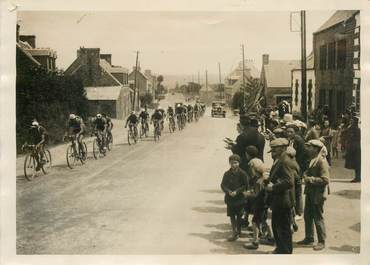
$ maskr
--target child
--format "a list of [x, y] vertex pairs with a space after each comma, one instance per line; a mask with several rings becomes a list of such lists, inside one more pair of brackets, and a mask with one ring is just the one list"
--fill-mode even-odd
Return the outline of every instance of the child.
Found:
[[224, 200], [227, 206], [227, 214], [230, 218], [232, 229], [232, 236], [228, 238], [228, 241], [233, 241], [237, 240], [240, 235], [241, 231], [241, 222], [242, 212], [244, 204], [244, 198], [243, 193], [248, 187], [248, 176], [243, 170], [239, 168], [240, 158], [238, 155], [234, 154], [229, 157], [230, 169], [225, 172], [222, 180], [221, 187], [225, 194]]
[[258, 158], [254, 149], [250, 145], [246, 149], [246, 155], [251, 158], [248, 164], [249, 168], [249, 174], [251, 177], [250, 185], [250, 189], [244, 193], [250, 203], [253, 215], [252, 223], [253, 233], [253, 239], [251, 244], [245, 244], [244, 247], [248, 249], [258, 249], [259, 245], [259, 234], [262, 234], [262, 231], [266, 232], [266, 242], [271, 243], [273, 242], [271, 229], [267, 223], [267, 211], [266, 198], [267, 194], [265, 191], [265, 185], [264, 183], [268, 176], [268, 170], [263, 161]]

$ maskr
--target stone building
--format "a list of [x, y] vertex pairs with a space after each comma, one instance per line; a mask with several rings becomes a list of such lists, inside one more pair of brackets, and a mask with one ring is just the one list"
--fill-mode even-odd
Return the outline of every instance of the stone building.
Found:
[[110, 116], [114, 118], [122, 119], [128, 115], [133, 105], [133, 91], [128, 84], [128, 70], [122, 67], [112, 65], [112, 54], [101, 54], [99, 48], [87, 48], [81, 47], [77, 52], [77, 57], [71, 65], [66, 69], [65, 74], [77, 76], [81, 79], [85, 88], [89, 102], [90, 110], [90, 115], [94, 115], [98, 112], [105, 112]]
[[356, 10], [341, 10], [334, 13], [313, 35], [313, 42], [315, 62], [316, 92], [315, 99], [317, 108], [322, 108], [326, 105], [330, 108], [329, 117], [332, 122], [336, 122], [346, 109], [352, 105], [359, 111], [360, 105], [360, 36], [360, 11]]
[[296, 69], [300, 67], [300, 60], [270, 60], [269, 55], [265, 54], [263, 56], [263, 63], [261, 73], [261, 82], [263, 87], [266, 106], [277, 106], [281, 101], [285, 100], [291, 103], [292, 101], [292, 95], [291, 72], [292, 69]]

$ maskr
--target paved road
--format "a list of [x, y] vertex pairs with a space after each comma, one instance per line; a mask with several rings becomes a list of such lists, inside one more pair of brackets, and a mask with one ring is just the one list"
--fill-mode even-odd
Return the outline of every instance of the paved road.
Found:
[[[197, 123], [190, 124], [183, 131], [171, 134], [166, 130], [159, 143], [154, 143], [150, 137], [133, 146], [127, 146], [122, 123], [115, 127], [115, 148], [104, 158], [97, 161], [90, 157], [87, 164], [71, 170], [67, 168], [64, 159], [65, 146], [54, 148], [55, 166], [50, 174], [38, 177], [32, 182], [25, 181], [21, 176], [21, 158], [18, 159], [17, 182], [17, 254], [213, 254], [232, 254], [265, 253], [273, 248], [264, 246], [258, 251], [247, 251], [241, 247], [249, 238], [241, 238], [238, 242], [230, 243], [225, 240], [230, 232], [229, 222], [226, 216], [222, 193], [219, 186], [223, 172], [228, 168], [227, 158], [229, 153], [224, 147], [222, 140], [225, 135], [234, 138], [236, 134], [235, 126], [236, 120], [232, 118], [210, 118], [209, 113]], [[330, 247], [325, 251], [337, 253], [359, 252], [360, 235], [359, 230], [360, 214], [359, 185], [346, 183], [341, 180], [332, 184], [332, 195], [326, 206], [329, 226], [328, 230]], [[295, 253], [313, 253], [310, 249], [297, 249]], [[303, 227], [301, 222], [301, 231], [295, 235], [295, 240], [301, 239]]]

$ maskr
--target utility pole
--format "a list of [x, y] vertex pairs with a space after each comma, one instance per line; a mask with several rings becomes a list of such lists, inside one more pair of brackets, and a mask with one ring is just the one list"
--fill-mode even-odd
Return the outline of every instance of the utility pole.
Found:
[[220, 63], [218, 63], [219, 73], [219, 84], [220, 94], [220, 98], [223, 98], [222, 90], [220, 89], [222, 89], [221, 76], [221, 67]]
[[205, 74], [205, 76], [206, 80], [205, 78], [206, 85], [205, 83], [206, 87], [206, 103], [207, 105], [209, 100], [208, 91], [208, 72], [206, 69]]
[[301, 12], [301, 89], [302, 87], [301, 96], [301, 113], [303, 118], [306, 123], [308, 119], [307, 106], [307, 82], [306, 61], [306, 13], [303, 9]]
[[137, 51], [136, 58], [136, 63], [134, 77], [135, 81], [134, 79], [134, 98], [133, 107], [133, 111], [135, 111], [136, 103], [136, 99], [137, 89], [138, 91], [137, 86], [137, 79], [138, 63], [138, 59], [139, 51]]
[[242, 85], [243, 83], [243, 108], [246, 109], [246, 98], [245, 100], [246, 95], [245, 78], [245, 59], [244, 48], [244, 44], [242, 44], [242, 68], [243, 72], [242, 76], [243, 80]]

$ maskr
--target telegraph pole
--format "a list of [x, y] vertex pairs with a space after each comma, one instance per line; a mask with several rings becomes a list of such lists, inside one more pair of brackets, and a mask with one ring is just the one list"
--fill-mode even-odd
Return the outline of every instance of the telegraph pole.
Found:
[[208, 91], [208, 72], [206, 69], [205, 74], [206, 81], [205, 79], [206, 85], [205, 83], [206, 87], [206, 99], [207, 99], [206, 103], [207, 105], [209, 100]]
[[244, 110], [246, 108], [245, 103], [246, 105], [246, 101], [245, 99], [246, 95], [245, 78], [245, 59], [244, 48], [244, 44], [242, 44], [242, 68], [243, 72], [242, 76], [243, 80], [242, 85], [243, 83], [243, 106]]
[[222, 91], [221, 90], [222, 86], [221, 79], [221, 67], [220, 63], [218, 63], [219, 73], [219, 83], [220, 95], [220, 99], [222, 97], [223, 99], [222, 95]]
[[302, 116], [305, 122], [307, 122], [308, 118], [307, 107], [307, 81], [306, 60], [306, 13], [303, 9], [301, 12], [301, 89], [302, 87], [301, 96], [301, 110]]
[[133, 111], [135, 111], [136, 101], [137, 85], [137, 79], [138, 63], [138, 59], [139, 51], [137, 51], [136, 58], [136, 63], [134, 77], [135, 81], [134, 79], [134, 98], [133, 107]]

